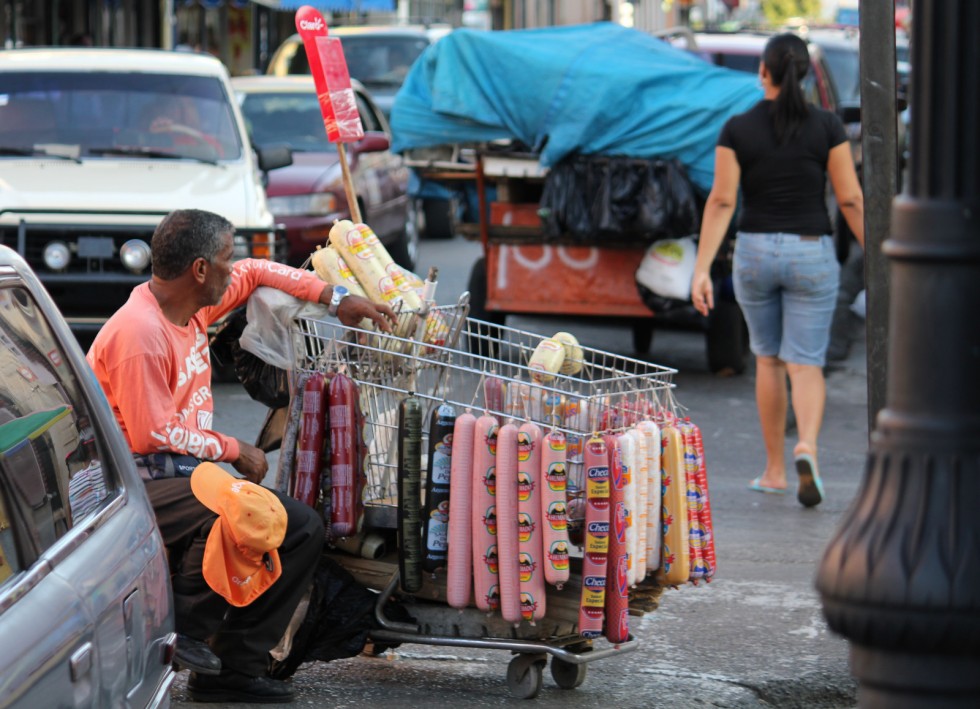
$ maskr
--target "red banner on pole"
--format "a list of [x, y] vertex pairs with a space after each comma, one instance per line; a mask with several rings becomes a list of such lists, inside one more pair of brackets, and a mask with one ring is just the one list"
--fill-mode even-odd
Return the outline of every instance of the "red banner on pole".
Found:
[[326, 23], [319, 11], [309, 6], [303, 6], [296, 13], [295, 24], [303, 42], [321, 110], [328, 139], [332, 142], [353, 142], [363, 138], [364, 133], [341, 44], [339, 39], [329, 37]]

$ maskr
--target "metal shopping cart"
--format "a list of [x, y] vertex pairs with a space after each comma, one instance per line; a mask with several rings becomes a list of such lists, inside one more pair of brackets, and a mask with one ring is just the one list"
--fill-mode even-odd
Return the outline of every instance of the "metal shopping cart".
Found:
[[[298, 318], [294, 324], [296, 373], [300, 376], [318, 372], [344, 372], [356, 382], [364, 420], [365, 476], [363, 529], [356, 537], [334, 540], [338, 560], [361, 583], [380, 592], [375, 612], [379, 627], [370, 636], [378, 644], [408, 643], [510, 650], [515, 655], [507, 670], [508, 687], [515, 696], [527, 699], [538, 694], [549, 655], [552, 675], [559, 687], [571, 689], [584, 682], [587, 663], [636, 649], [638, 641], [632, 637], [618, 645], [584, 639], [576, 632], [581, 591], [580, 558], [571, 558], [572, 578], [560, 589], [549, 587], [546, 599], [548, 612], [543, 620], [514, 626], [473, 607], [461, 610], [446, 605], [446, 572], [427, 573], [420, 591], [406, 595], [399, 582], [397, 551], [388, 553], [385, 541], [396, 529], [398, 498], [398, 413], [400, 401], [411, 392], [424, 403], [423, 450], [427, 450], [428, 424], [432, 410], [444, 404], [517, 421], [535, 421], [546, 429], [561, 429], [569, 440], [568, 503], [570, 531], [581, 527], [584, 518], [582, 444], [593, 431], [613, 432], [627, 428], [645, 413], [669, 401], [676, 370], [582, 346], [573, 374], [556, 374], [543, 383], [528, 363], [542, 335], [467, 318], [468, 293], [452, 306], [434, 306], [422, 313], [402, 313], [397, 331], [411, 336], [384, 335], [327, 321]], [[652, 579], [631, 592], [631, 614], [654, 609], [662, 589]], [[390, 619], [384, 610], [395, 596], [415, 620], [407, 623]]]

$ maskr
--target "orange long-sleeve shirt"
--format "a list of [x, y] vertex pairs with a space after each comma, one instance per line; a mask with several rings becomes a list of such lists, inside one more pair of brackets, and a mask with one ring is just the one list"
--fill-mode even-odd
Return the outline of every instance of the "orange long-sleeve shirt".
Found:
[[304, 300], [316, 302], [327, 285], [311, 272], [290, 268], [267, 260], [245, 259], [234, 264], [230, 285], [219, 304], [200, 309], [183, 328], [168, 321], [146, 283], [135, 288], [127, 302], [103, 326], [89, 350], [87, 358], [134, 453], [141, 454], [164, 452], [190, 455], [207, 460], [233, 462], [239, 457], [239, 445], [235, 438], [213, 430], [213, 402], [207, 327], [245, 302], [258, 286], [271, 286]]

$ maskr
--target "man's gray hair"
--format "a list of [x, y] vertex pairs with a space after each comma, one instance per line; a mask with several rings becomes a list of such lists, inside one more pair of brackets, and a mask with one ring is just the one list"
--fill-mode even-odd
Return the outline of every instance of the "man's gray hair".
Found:
[[234, 225], [224, 217], [207, 211], [194, 209], [174, 210], [164, 218], [155, 230], [151, 240], [152, 264], [152, 274], [164, 280], [173, 280], [185, 272], [197, 258], [203, 258], [209, 262], [213, 261], [223, 246], [223, 236], [234, 233]]

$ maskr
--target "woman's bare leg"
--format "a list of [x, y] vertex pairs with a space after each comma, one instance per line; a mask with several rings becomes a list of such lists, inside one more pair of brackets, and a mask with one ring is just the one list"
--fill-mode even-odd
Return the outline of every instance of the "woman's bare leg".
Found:
[[[785, 435], [787, 404], [788, 399], [786, 378], [787, 374], [786, 364], [777, 357], [767, 356], [756, 356], [756, 396], [762, 434], [766, 452], [766, 467], [759, 483], [765, 487], [786, 489], [785, 444]], [[794, 401], [796, 395], [794, 382]]]

